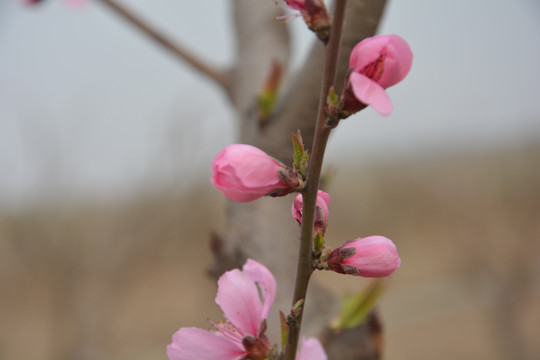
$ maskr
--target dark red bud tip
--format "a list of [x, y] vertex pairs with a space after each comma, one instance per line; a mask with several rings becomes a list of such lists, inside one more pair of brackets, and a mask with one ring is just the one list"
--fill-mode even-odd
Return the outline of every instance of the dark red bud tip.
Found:
[[249, 350], [254, 347], [257, 342], [257, 340], [255, 337], [251, 336], [247, 335], [249, 336], [245, 336], [242, 340], [242, 343], [246, 350], [250, 351]]
[[351, 86], [349, 82], [347, 82], [346, 86], [343, 93], [341, 100], [341, 108], [338, 114], [339, 119], [344, 119], [366, 108], [367, 105], [359, 101], [355, 96]]
[[267, 356], [270, 350], [270, 343], [267, 337], [263, 335], [258, 338], [253, 337], [248, 335], [242, 339], [242, 344], [248, 353], [248, 357], [245, 359], [258, 360], [263, 360], [267, 359]]
[[346, 259], [349, 258], [356, 253], [356, 249], [352, 247], [339, 247], [331, 252], [328, 258], [328, 266], [334, 271], [343, 274], [350, 274], [350, 268], [348, 272], [341, 263]]

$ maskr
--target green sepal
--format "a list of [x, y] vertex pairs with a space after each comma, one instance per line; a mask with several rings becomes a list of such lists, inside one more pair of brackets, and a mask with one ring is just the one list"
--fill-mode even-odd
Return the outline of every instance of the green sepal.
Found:
[[292, 135], [292, 140], [294, 153], [293, 158], [293, 163], [294, 167], [299, 173], [303, 177], [305, 177], [307, 173], [308, 162], [309, 158], [307, 152], [304, 147], [301, 135], [298, 129], [297, 133]]
[[259, 120], [264, 123], [268, 120], [274, 111], [277, 103], [277, 91], [272, 91], [265, 90], [260, 92], [257, 97], [258, 112]]
[[367, 316], [377, 303], [382, 293], [382, 284], [380, 278], [372, 282], [363, 290], [358, 294], [344, 298], [339, 315], [331, 321], [330, 327], [334, 330], [340, 330], [354, 327], [366, 321]]
[[329, 89], [329, 90], [327, 98], [327, 105], [330, 107], [336, 108], [339, 106], [340, 100], [339, 96], [337, 95], [333, 86]]
[[339, 118], [338, 115], [342, 106], [340, 98], [336, 93], [333, 85], [329, 90], [327, 97], [326, 112], [328, 116], [326, 122], [326, 126], [333, 128], [336, 127], [339, 122]]
[[314, 251], [317, 251], [321, 249], [324, 245], [324, 239], [321, 233], [317, 232], [314, 238], [313, 239], [313, 247]]
[[287, 322], [287, 320], [283, 312], [279, 312], [280, 317], [281, 335], [281, 349], [285, 349], [288, 333], [289, 328]]
[[294, 304], [291, 310], [291, 316], [294, 316], [292, 317], [297, 318], [301, 313], [303, 309], [304, 301], [304, 299], [300, 299]]

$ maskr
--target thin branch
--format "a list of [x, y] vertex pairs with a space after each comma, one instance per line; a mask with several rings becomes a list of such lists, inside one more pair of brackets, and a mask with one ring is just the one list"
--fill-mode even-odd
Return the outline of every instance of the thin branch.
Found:
[[[329, 90], [335, 83], [337, 73], [341, 39], [346, 4], [347, 0], [336, 0], [330, 39], [325, 50], [325, 65], [323, 83], [320, 96], [316, 127], [307, 178], [306, 188], [303, 192], [303, 202], [301, 236], [301, 240], [298, 258], [298, 265], [294, 295], [293, 306], [300, 300], [304, 300], [304, 304], [310, 277], [313, 270], [312, 265], [312, 233], [318, 188], [327, 140], [332, 129], [326, 126], [326, 101]], [[303, 310], [297, 317], [294, 326], [290, 325], [285, 352], [285, 360], [295, 360], [302, 320]]]
[[227, 78], [226, 72], [215, 68], [195, 56], [177, 43], [176, 43], [152, 27], [125, 7], [115, 0], [99, 0], [110, 9], [148, 36], [154, 40], [179, 58], [186, 62], [202, 74], [205, 75], [220, 85], [230, 97], [232, 93], [230, 84]]

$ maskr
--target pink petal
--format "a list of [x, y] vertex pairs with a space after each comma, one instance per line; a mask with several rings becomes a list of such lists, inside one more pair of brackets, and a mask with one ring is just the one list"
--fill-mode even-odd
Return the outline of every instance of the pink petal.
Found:
[[261, 194], [254, 192], [247, 192], [243, 189], [238, 189], [227, 184], [229, 186], [221, 186], [220, 175], [214, 175], [210, 180], [214, 187], [215, 187], [224, 194], [231, 200], [238, 202], [247, 202], [255, 200], [261, 197]]
[[361, 102], [371, 106], [380, 114], [384, 116], [390, 115], [393, 110], [393, 106], [390, 99], [382, 86], [364, 75], [355, 72], [350, 74], [350, 80], [355, 97]]
[[405, 78], [412, 66], [413, 55], [407, 42], [398, 35], [388, 35], [389, 41], [386, 47], [386, 57], [384, 63], [384, 71], [382, 77], [377, 81], [382, 87], [386, 88], [396, 84]]
[[318, 339], [314, 338], [310, 338], [306, 339], [303, 339], [301, 348], [297, 355], [296, 360], [327, 360], [327, 356], [323, 348]]
[[384, 69], [381, 77], [377, 82], [384, 88], [394, 85], [402, 80], [408, 73], [412, 65], [413, 56], [408, 44], [404, 39], [397, 35], [381, 35], [365, 39], [355, 46], [351, 52], [349, 64], [352, 69], [356, 72], [362, 72], [365, 66], [376, 60], [381, 55], [385, 55], [384, 60]]
[[279, 172], [284, 166], [258, 148], [249, 145], [241, 144], [231, 144], [225, 148], [217, 155], [212, 163], [213, 176], [210, 180], [213, 185], [230, 199], [235, 201], [244, 202], [251, 201], [266, 195], [274, 189], [287, 187], [279, 178]]
[[256, 187], [261, 188], [265, 186], [269, 187], [269, 191], [281, 184], [278, 175], [279, 166], [274, 159], [258, 148], [244, 144], [234, 144], [227, 146], [228, 150], [227, 159], [234, 170], [242, 184], [248, 187]]
[[330, 200], [330, 195], [322, 190], [318, 190], [317, 200], [316, 205], [320, 207], [322, 211], [323, 218], [318, 220], [317, 215], [315, 221], [319, 221], [323, 223], [325, 227], [326, 226], [329, 212], [329, 207], [328, 207]]
[[355, 46], [351, 52], [349, 63], [349, 67], [353, 69], [356, 72], [360, 72], [364, 67], [377, 59], [381, 54], [390, 40], [389, 36], [383, 36], [376, 36], [367, 38], [362, 41]]
[[326, 203], [327, 207], [330, 201], [330, 195], [327, 193], [321, 190], [318, 190], [318, 197], [322, 199]]
[[284, 0], [288, 7], [294, 10], [305, 10], [306, 6], [305, 4], [305, 0]]
[[343, 269], [353, 271], [357, 275], [367, 277], [383, 277], [390, 276], [401, 265], [401, 261], [395, 245], [391, 240], [385, 237], [378, 235], [361, 238], [345, 243], [345, 247], [354, 247], [357, 253], [341, 262]]
[[243, 272], [249, 276], [252, 280], [258, 284], [258, 286], [262, 293], [263, 297], [263, 306], [261, 314], [261, 319], [266, 319], [270, 309], [274, 301], [276, 292], [276, 283], [275, 279], [270, 271], [266, 267], [255, 261], [249, 258], [246, 263], [243, 267]]
[[222, 275], [218, 281], [218, 291], [215, 301], [221, 308], [228, 320], [233, 324], [241, 331], [243, 336], [250, 335], [254, 337], [258, 337], [259, 327], [262, 320], [261, 316], [263, 307], [257, 288], [251, 277], [237, 269], [226, 272]]
[[[329, 211], [328, 206], [330, 199], [330, 195], [322, 190], [318, 190], [316, 205], [320, 207], [324, 218], [320, 220], [325, 223], [326, 223]], [[303, 198], [302, 194], [298, 194], [295, 198], [293, 202], [291, 210], [293, 218], [295, 218], [300, 225], [302, 221], [302, 216]]]
[[172, 343], [167, 346], [167, 354], [170, 360], [213, 360], [217, 359], [228, 360], [240, 360], [246, 353], [241, 344], [237, 344], [217, 334], [213, 333], [197, 328], [182, 328], [174, 334]]

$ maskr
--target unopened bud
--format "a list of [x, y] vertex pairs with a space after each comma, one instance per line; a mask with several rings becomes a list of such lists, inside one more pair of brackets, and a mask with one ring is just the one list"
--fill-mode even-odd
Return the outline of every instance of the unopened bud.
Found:
[[[330, 201], [330, 195], [324, 191], [318, 190], [316, 206], [315, 212], [314, 229], [316, 233], [320, 233], [324, 235], [327, 226], [328, 216], [329, 210], [328, 205]], [[292, 206], [292, 215], [300, 225], [302, 222], [302, 216], [303, 198], [300, 193], [295, 199]]]
[[293, 173], [287, 167], [258, 148], [249, 145], [241, 144], [233, 144], [228, 146], [217, 155], [212, 164], [212, 169], [214, 173], [210, 180], [214, 186], [228, 198], [234, 201], [241, 202], [245, 202], [252, 201], [265, 195], [280, 196], [285, 195], [296, 190], [298, 183], [293, 177]]
[[370, 236], [368, 237], [347, 241], [328, 255], [328, 266], [333, 270], [339, 273], [367, 277], [371, 277], [375, 278], [389, 276], [401, 265], [401, 261], [394, 243], [388, 238], [381, 236]]

